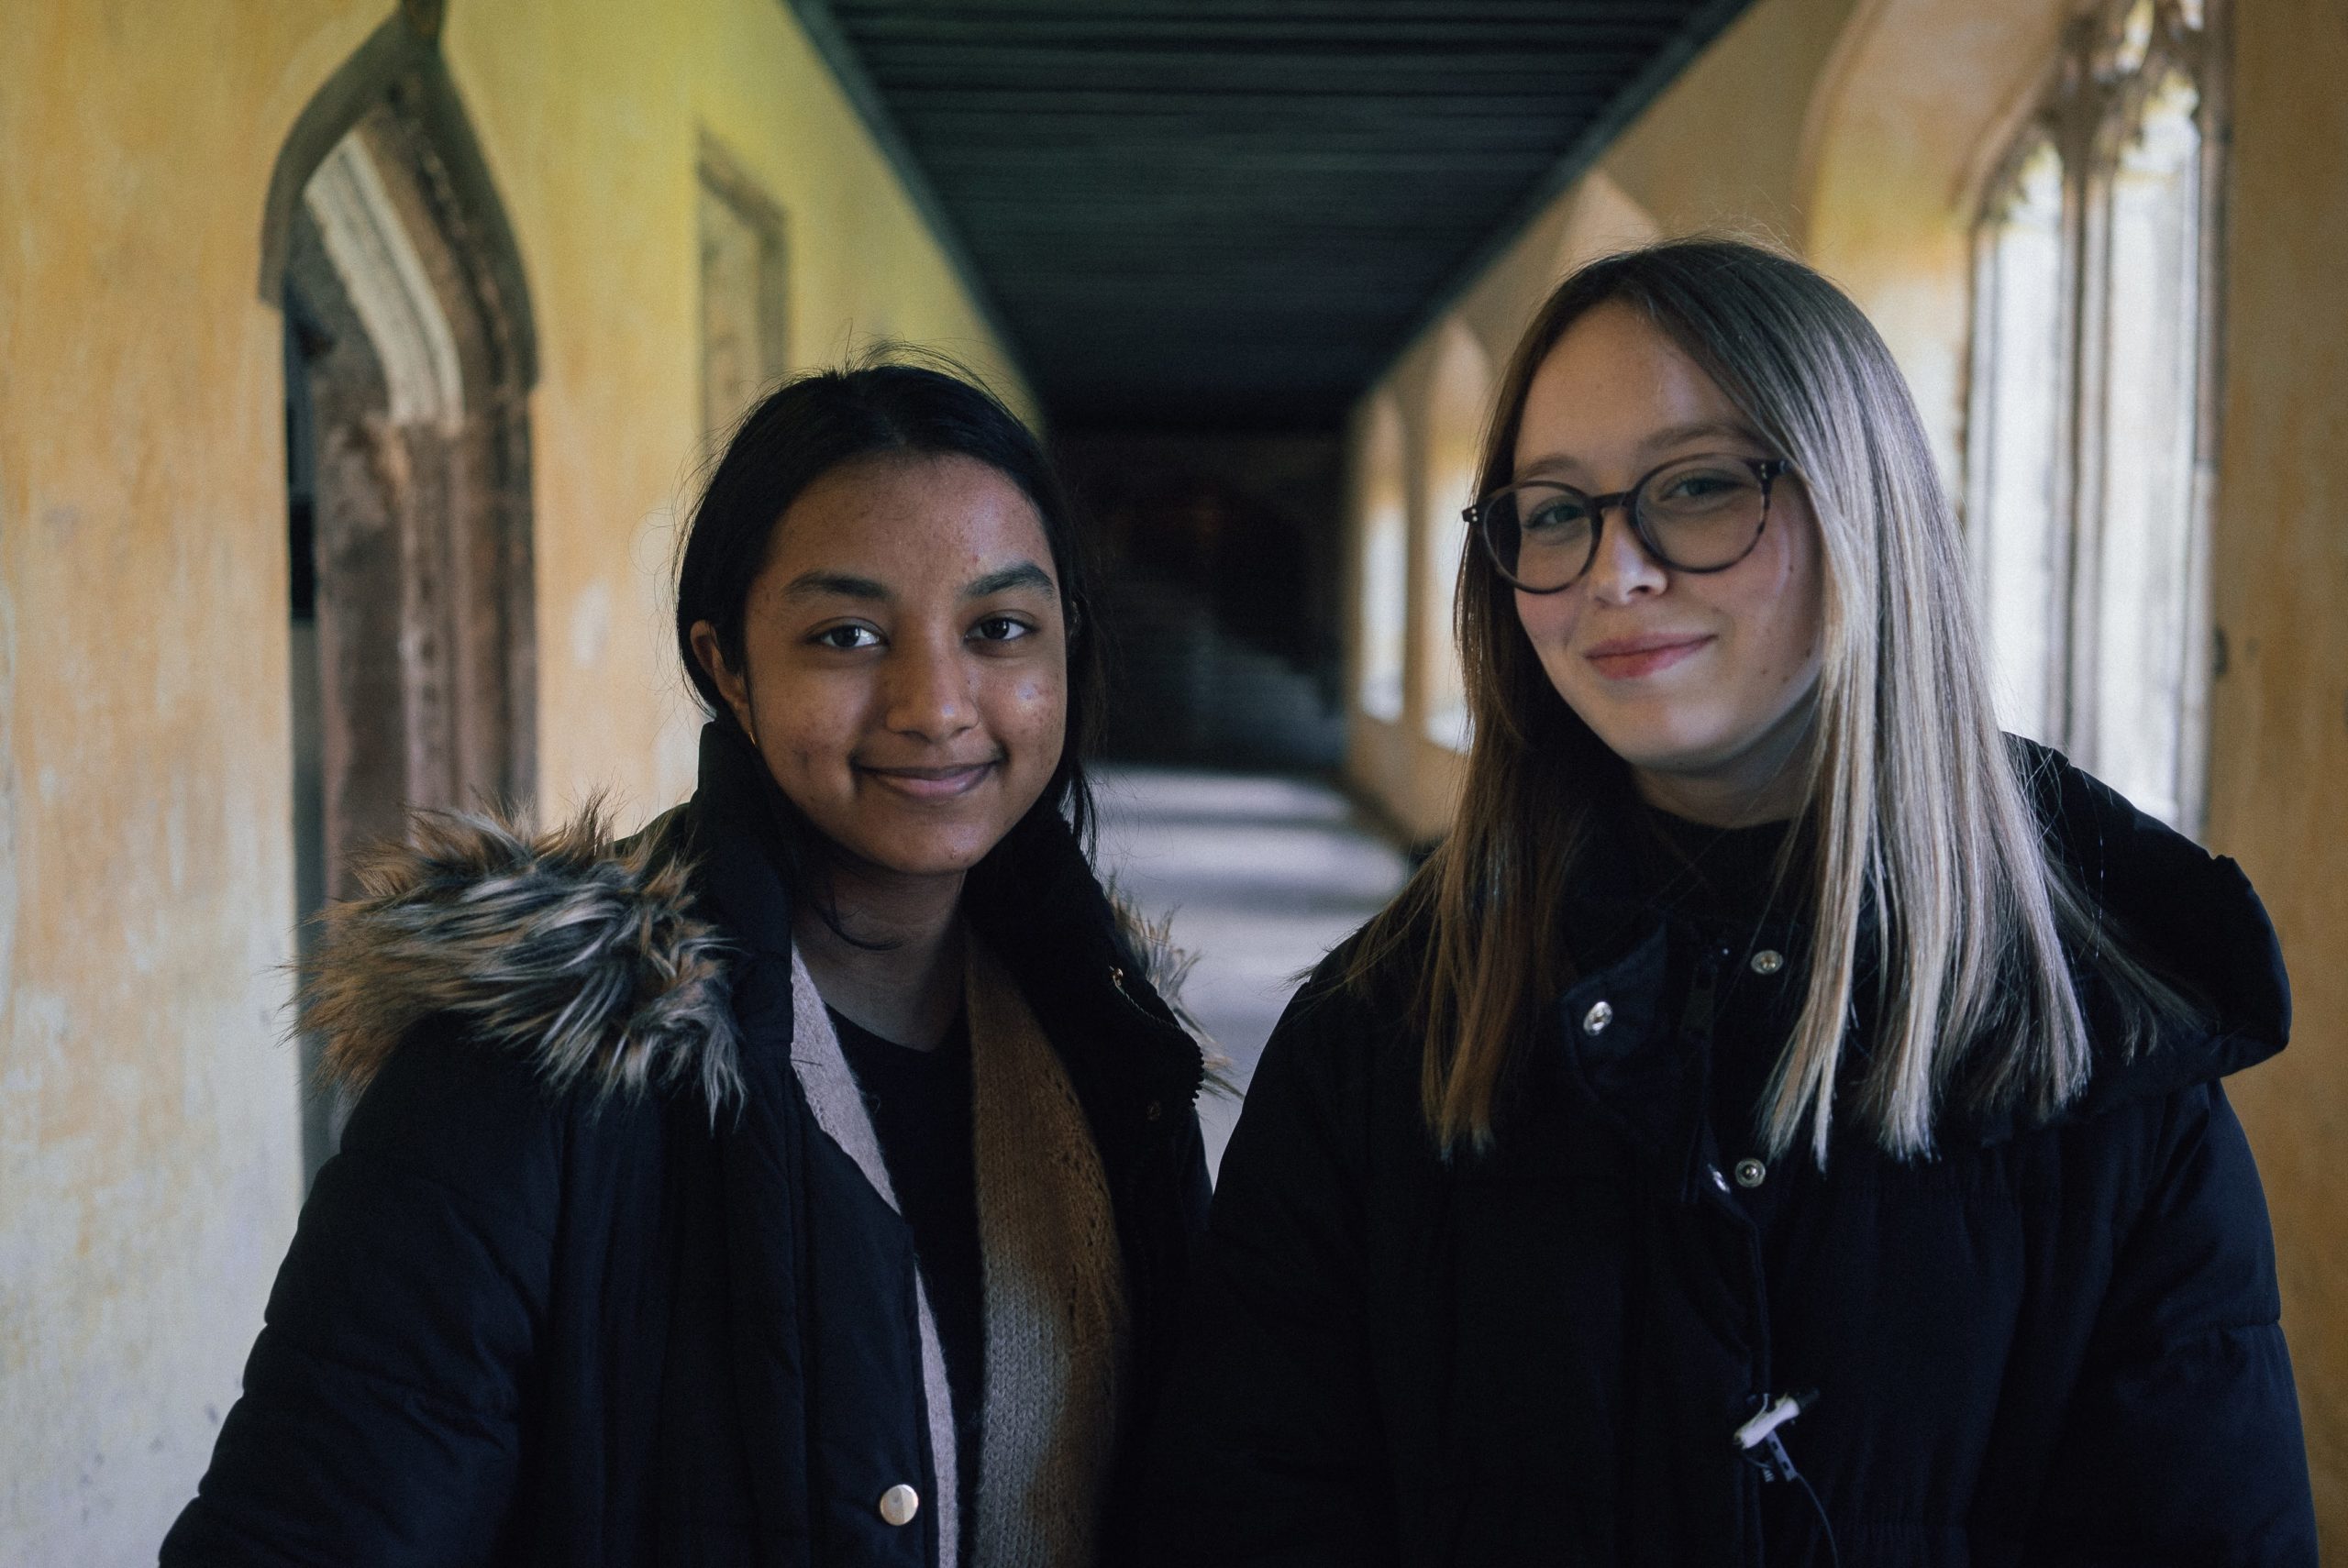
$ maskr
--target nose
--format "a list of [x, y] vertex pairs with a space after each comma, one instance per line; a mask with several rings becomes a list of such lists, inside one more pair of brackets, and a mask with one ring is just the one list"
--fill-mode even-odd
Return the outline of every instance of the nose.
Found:
[[1668, 584], [1667, 573], [1646, 551], [1633, 525], [1629, 502], [1618, 502], [1602, 516], [1595, 554], [1583, 580], [1589, 598], [1602, 603], [1621, 605], [1638, 598], [1661, 592]]
[[958, 638], [947, 636], [914, 639], [901, 643], [888, 667], [885, 723], [891, 730], [933, 743], [947, 741], [975, 725], [978, 711]]

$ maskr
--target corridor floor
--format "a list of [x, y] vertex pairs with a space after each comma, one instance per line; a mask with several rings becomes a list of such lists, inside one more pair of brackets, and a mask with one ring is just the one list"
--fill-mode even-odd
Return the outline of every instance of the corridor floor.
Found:
[[[1243, 1088], [1273, 1026], [1302, 973], [1382, 906], [1407, 873], [1405, 858], [1390, 844], [1366, 828], [1344, 796], [1324, 783], [1301, 778], [1114, 766], [1094, 772], [1101, 810], [1100, 866], [1119, 889], [1153, 921], [1171, 915], [1173, 944], [1196, 960], [1180, 996], [1228, 1062], [1227, 1076]], [[1209, 1091], [1199, 1103], [1210, 1166], [1217, 1165], [1239, 1109], [1237, 1098]]]

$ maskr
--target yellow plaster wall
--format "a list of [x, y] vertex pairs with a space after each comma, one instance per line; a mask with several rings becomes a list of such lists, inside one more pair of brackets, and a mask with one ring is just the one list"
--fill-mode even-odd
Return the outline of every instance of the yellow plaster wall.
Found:
[[677, 0], [608, 14], [570, 0], [459, 1], [450, 10], [442, 48], [493, 168], [522, 248], [538, 322], [541, 381], [532, 407], [537, 504], [541, 796], [548, 808], [598, 787], [647, 812], [690, 791], [697, 721], [677, 673], [661, 596], [665, 571], [704, 450], [699, 412], [695, 165], [704, 133], [787, 214], [791, 356], [800, 365], [836, 361], [875, 337], [895, 337], [956, 354], [1032, 412], [1026, 391], [819, 57], [804, 43], [781, 0]]
[[[13, 861], [0, 907], [13, 930], [0, 995], [0, 1562], [126, 1563], [152, 1551], [170, 1505], [199, 1472], [294, 1213], [300, 1172], [293, 1058], [273, 1044], [292, 889], [287, 777], [284, 517], [278, 319], [254, 298], [260, 204], [276, 146], [255, 131], [294, 50], [218, 51], [243, 20], [194, 6], [130, 10], [11, 6], [0, 64], [0, 596], [9, 647], [4, 795]], [[184, 63], [218, 55], [193, 94]], [[355, 47], [368, 27], [344, 25], [339, 48]]]
[[1804, 128], [1810, 105], [1855, 8], [1854, 0], [1757, 0], [1607, 149], [1599, 167], [1668, 235], [1725, 229], [1766, 241], [1799, 245], [1805, 223], [1800, 180]]
[[[145, 1561], [202, 1470], [294, 1217], [301, 1178], [295, 1063], [278, 1040], [293, 900], [280, 317], [256, 297], [262, 201], [277, 150], [300, 111], [392, 8], [331, 0], [186, 0], [140, 7], [87, 0], [0, 0], [0, 1563], [55, 1564]], [[549, 805], [607, 784], [641, 812], [686, 789], [691, 761], [657, 599], [671, 520], [699, 454], [694, 162], [705, 129], [790, 215], [793, 357], [825, 360], [878, 331], [951, 348], [1026, 396], [942, 255], [779, 0], [680, 0], [618, 9], [564, 0], [454, 0], [443, 48], [516, 235], [536, 314], [543, 376], [533, 401], [542, 793]]]
[[2281, 932], [2296, 998], [2295, 1040], [2281, 1058], [2228, 1083], [2259, 1159], [2277, 1237], [2286, 1329], [2291, 1343], [2328, 1560], [2348, 1560], [2348, 106], [2337, 86], [2348, 74], [2348, 13], [2333, 0], [2246, 0], [2233, 16], [2233, 142], [2224, 260], [2222, 428], [2212, 569], [2213, 615], [2231, 650], [2227, 668], [2211, 685], [2209, 842], [2240, 859]]

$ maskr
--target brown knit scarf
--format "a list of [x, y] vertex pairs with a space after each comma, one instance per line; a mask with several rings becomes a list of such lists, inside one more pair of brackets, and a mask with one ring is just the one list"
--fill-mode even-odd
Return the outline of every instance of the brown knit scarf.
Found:
[[[1129, 1331], [1121, 1258], [1104, 1173], [1084, 1114], [1060, 1061], [1006, 970], [973, 939], [967, 966], [966, 994], [973, 1057], [974, 1151], [981, 1254], [984, 1358], [975, 1563], [959, 1564], [956, 1452], [951, 1400], [925, 1283], [919, 1293], [917, 1319], [936, 1496], [924, 1500], [935, 1511], [939, 1568], [1091, 1568], [1113, 1445]], [[794, 958], [794, 1069], [819, 1123], [893, 1209], [897, 1202], [864, 1102], [804, 964]]]

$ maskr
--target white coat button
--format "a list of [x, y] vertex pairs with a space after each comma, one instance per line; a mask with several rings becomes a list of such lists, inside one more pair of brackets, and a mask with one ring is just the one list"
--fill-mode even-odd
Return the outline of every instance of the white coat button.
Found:
[[879, 1504], [879, 1515], [888, 1525], [901, 1527], [911, 1522], [919, 1512], [920, 1501], [917, 1492], [909, 1485], [901, 1484], [889, 1488], [882, 1496]]
[[1757, 1188], [1766, 1181], [1767, 1172], [1765, 1164], [1757, 1158], [1747, 1157], [1737, 1162], [1733, 1169], [1734, 1178], [1739, 1187], [1748, 1189]]
[[1782, 955], [1776, 950], [1763, 949], [1754, 954], [1750, 961], [1750, 967], [1754, 973], [1764, 977], [1775, 975], [1782, 969], [1784, 961]]
[[1586, 1013], [1581, 1025], [1585, 1034], [1595, 1035], [1606, 1029], [1612, 1020], [1613, 1010], [1610, 1003], [1601, 999], [1594, 1003]]

